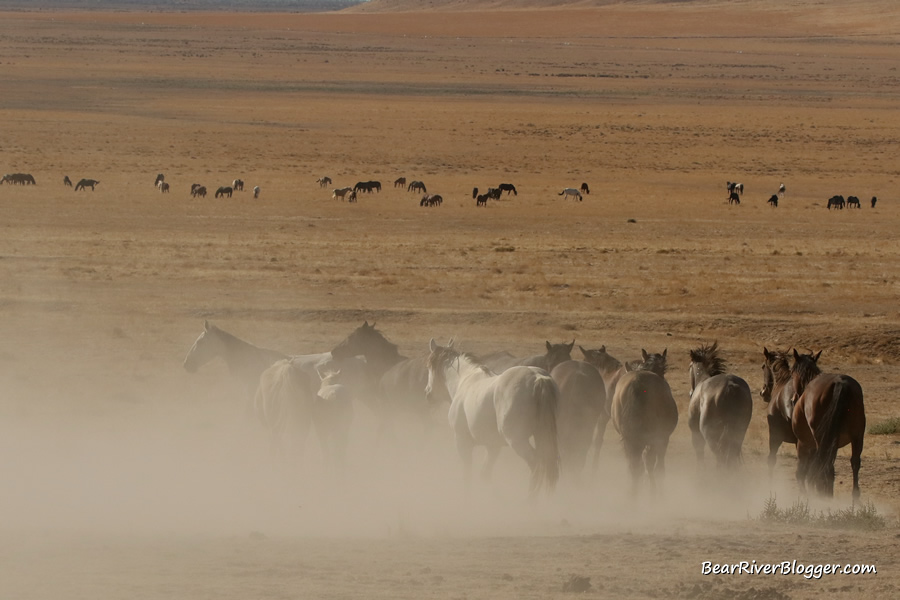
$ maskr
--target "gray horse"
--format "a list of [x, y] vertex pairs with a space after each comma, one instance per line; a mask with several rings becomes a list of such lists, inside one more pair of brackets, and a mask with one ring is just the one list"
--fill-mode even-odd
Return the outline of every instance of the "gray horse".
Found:
[[742, 445], [752, 414], [752, 394], [749, 386], [745, 380], [733, 374], [726, 373], [727, 364], [719, 354], [717, 343], [690, 350], [691, 365], [690, 369], [691, 397], [688, 410], [688, 424], [692, 434], [693, 445], [698, 462], [702, 462], [705, 448], [708, 444], [720, 467], [729, 467], [740, 463]]

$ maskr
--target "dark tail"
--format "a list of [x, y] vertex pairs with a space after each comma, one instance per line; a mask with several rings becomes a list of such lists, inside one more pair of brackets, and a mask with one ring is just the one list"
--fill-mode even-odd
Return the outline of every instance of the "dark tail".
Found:
[[834, 463], [836, 459], [841, 428], [843, 424], [842, 418], [847, 412], [851, 395], [842, 380], [838, 379], [834, 382], [832, 398], [826, 411], [816, 426], [814, 433], [817, 443], [817, 449], [811, 463], [811, 472], [826, 492], [832, 488], [828, 483], [833, 482], [834, 472]]
[[554, 381], [548, 376], [541, 376], [538, 380], [536, 385], [540, 388], [538, 407], [537, 425], [533, 434], [536, 452], [536, 461], [532, 471], [531, 488], [532, 494], [543, 488], [553, 492], [559, 478], [559, 460], [556, 415], [558, 402], [558, 389]]

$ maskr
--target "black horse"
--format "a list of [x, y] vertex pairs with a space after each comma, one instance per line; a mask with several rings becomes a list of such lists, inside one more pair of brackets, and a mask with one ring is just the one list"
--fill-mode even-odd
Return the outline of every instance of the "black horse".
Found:
[[585, 182], [583, 182], [580, 187], [580, 191], [585, 194], [590, 194], [590, 190], [588, 184]]
[[871, 207], [874, 208], [875, 208], [877, 200], [877, 196], [873, 196], [871, 200]]
[[488, 198], [486, 194], [476, 195], [476, 207], [481, 206], [487, 206], [487, 202]]
[[84, 189], [89, 186], [93, 192], [95, 185], [99, 184], [99, 181], [91, 179], [82, 179], [74, 186], [74, 191], [84, 190]]
[[777, 194], [773, 194], [769, 199], [767, 202], [775, 208], [777, 208], [779, 198]]
[[729, 204], [740, 204], [740, 196], [736, 191], [732, 191], [729, 196], [728, 200]]
[[364, 182], [360, 181], [353, 187], [354, 191], [359, 192], [364, 192], [368, 193], [375, 192], [380, 192], [382, 187], [380, 181], [370, 181]]
[[64, 176], [63, 184], [68, 187], [73, 187], [73, 183], [72, 182], [68, 176]]
[[501, 183], [498, 189], [507, 193], [507, 196], [511, 192], [517, 196], [517, 191], [514, 185], [506, 183]]
[[854, 206], [857, 208], [861, 208], [861, 204], [859, 198], [855, 196], [849, 196], [847, 199], [846, 204], [848, 209], [852, 206], [856, 205]]
[[232, 197], [233, 189], [229, 186], [223, 186], [219, 187], [215, 193], [215, 198], [223, 197], [227, 195], [230, 199]]
[[830, 211], [833, 206], [836, 209], [843, 209], [845, 204], [845, 198], [841, 195], [836, 195], [828, 199], [827, 207]]

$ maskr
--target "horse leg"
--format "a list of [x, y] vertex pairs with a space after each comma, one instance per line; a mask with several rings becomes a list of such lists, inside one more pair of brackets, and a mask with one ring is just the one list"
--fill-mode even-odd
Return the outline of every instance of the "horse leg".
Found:
[[534, 447], [530, 444], [529, 438], [519, 438], [521, 439], [508, 440], [510, 447], [528, 464], [530, 471], [534, 470], [537, 462], [536, 451]]
[[500, 446], [487, 446], [487, 455], [480, 474], [483, 481], [487, 482], [490, 481], [493, 468], [499, 455], [501, 448]]
[[457, 451], [462, 462], [463, 468], [464, 487], [468, 493], [471, 486], [472, 458], [474, 447], [474, 441], [469, 437], [457, 435], [456, 440]]
[[784, 440], [779, 431], [777, 424], [772, 416], [768, 416], [769, 434], [769, 447], [768, 466], [770, 486], [773, 478], [774, 470], [777, 458], [777, 453]]
[[798, 440], [797, 446], [798, 456], [798, 460], [796, 474], [796, 478], [799, 489], [803, 495], [807, 495], [807, 481], [812, 459], [816, 449], [806, 442]]
[[596, 426], [593, 442], [593, 458], [592, 467], [594, 472], [597, 472], [599, 465], [599, 455], [604, 441], [605, 431], [610, 417], [602, 413]]
[[632, 441], [634, 440], [624, 440], [624, 449], [631, 477], [631, 495], [632, 499], [636, 498], [640, 488], [641, 481], [645, 468], [642, 458], [643, 450], [643, 443]]
[[702, 432], [699, 429], [699, 424], [697, 429], [692, 429], [692, 442], [697, 460], [698, 467], [702, 465], [704, 461], [705, 448], [706, 442]]
[[850, 459], [853, 475], [853, 484], [852, 499], [854, 506], [860, 497], [859, 478], [859, 472], [861, 465], [861, 454], [863, 447], [863, 436], [861, 434], [851, 439], [851, 459]]

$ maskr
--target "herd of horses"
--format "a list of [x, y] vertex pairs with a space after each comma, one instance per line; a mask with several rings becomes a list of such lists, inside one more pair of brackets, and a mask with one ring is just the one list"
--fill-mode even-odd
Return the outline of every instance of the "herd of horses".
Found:
[[[861, 203], [859, 198], [855, 196], [850, 196], [845, 200], [844, 196], [840, 195], [835, 195], [828, 199], [826, 204], [827, 210], [836, 209], [843, 209], [845, 205], [849, 208], [854, 206], [861, 209]], [[743, 184], [729, 181], [726, 185], [728, 196], [727, 200], [729, 204], [740, 204], [744, 188]], [[786, 189], [784, 184], [780, 184], [779, 188], [777, 193], [770, 196], [766, 203], [774, 208], [778, 208], [779, 200], [784, 198]], [[870, 201], [872, 209], [876, 207], [877, 197], [873, 196]]]
[[[522, 358], [505, 351], [477, 355], [431, 340], [418, 356], [407, 358], [372, 324], [364, 323], [327, 352], [293, 356], [253, 345], [207, 322], [183, 362], [189, 373], [216, 358], [223, 359], [231, 373], [241, 382], [258, 420], [270, 434], [274, 450], [283, 451], [284, 436], [291, 434], [302, 450], [309, 433], [315, 429], [326, 464], [339, 469], [345, 464], [355, 406], [366, 405], [376, 417], [380, 434], [392, 428], [399, 413], [411, 414], [427, 425], [434, 406], [445, 406], [467, 485], [472, 477], [474, 448], [485, 447], [487, 456], [480, 471], [482, 478], [489, 478], [502, 447], [508, 446], [530, 469], [530, 493], [552, 491], [562, 477], [576, 483], [592, 454], [595, 469], [609, 421], [620, 436], [631, 480], [631, 494], [637, 494], [645, 477], [656, 492], [662, 482], [668, 445], [679, 419], [679, 411], [667, 379], [668, 354], [642, 351], [639, 359], [624, 363], [608, 354], [604, 345], [597, 349], [580, 348], [582, 359], [572, 358], [575, 343], [545, 344], [545, 353]], [[859, 497], [859, 468], [866, 422], [861, 384], [846, 374], [823, 374], [817, 365], [820, 355], [764, 350], [761, 397], [766, 402], [770, 449], [768, 464], [771, 478], [778, 449], [784, 443], [796, 444], [798, 456], [796, 479], [801, 490], [833, 496], [837, 448], [851, 444], [854, 503]], [[740, 468], [743, 442], [753, 413], [753, 397], [748, 382], [729, 371], [717, 342], [690, 350], [690, 398], [686, 417], [698, 463], [702, 465], [707, 447], [722, 470]]]

